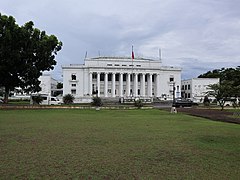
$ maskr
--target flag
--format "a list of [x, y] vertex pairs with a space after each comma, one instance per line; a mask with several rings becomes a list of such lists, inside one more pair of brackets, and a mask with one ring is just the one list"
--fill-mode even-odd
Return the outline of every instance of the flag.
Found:
[[134, 55], [133, 46], [132, 47], [132, 61], [134, 59]]

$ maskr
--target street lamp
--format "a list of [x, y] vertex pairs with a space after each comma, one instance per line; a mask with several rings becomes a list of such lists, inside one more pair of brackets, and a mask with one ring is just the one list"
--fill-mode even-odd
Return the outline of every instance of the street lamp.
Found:
[[176, 108], [174, 104], [175, 104], [175, 89], [176, 91], [175, 86], [175, 82], [172, 83], [173, 87], [173, 99], [172, 104], [171, 113], [177, 113], [177, 112]]

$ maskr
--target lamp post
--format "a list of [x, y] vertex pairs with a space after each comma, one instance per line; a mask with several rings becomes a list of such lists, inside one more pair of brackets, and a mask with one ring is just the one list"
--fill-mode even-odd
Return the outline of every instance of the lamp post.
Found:
[[173, 103], [175, 100], [175, 92], [176, 88], [175, 87], [175, 83], [173, 83]]
[[174, 104], [175, 104], [175, 83], [174, 82], [172, 83], [173, 87], [173, 99], [172, 104], [171, 113], [177, 113], [177, 112], [176, 108]]

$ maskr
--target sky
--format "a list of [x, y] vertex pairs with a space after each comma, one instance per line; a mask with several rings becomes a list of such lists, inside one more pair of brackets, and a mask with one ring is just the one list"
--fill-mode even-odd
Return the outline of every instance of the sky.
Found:
[[159, 59], [159, 49], [161, 49], [162, 55], [162, 64], [165, 66], [174, 66], [182, 68], [182, 79], [187, 79], [195, 77], [210, 70], [226, 67], [236, 67], [240, 65], [240, 0], [123, 0], [119, 1], [113, 0], [44, 0], [39, 1], [29, 0], [0, 0], [0, 11], [2, 14], [14, 17], [19, 25], [23, 25], [29, 21], [33, 21], [36, 28], [43, 30], [49, 35], [53, 34], [63, 43], [63, 47], [56, 57], [57, 64], [51, 73], [54, 78], [60, 81], [62, 80], [62, 65], [77, 64], [83, 64], [86, 51], [88, 57], [105, 56], [131, 56], [132, 46], [134, 47], [135, 57], [141, 57]]

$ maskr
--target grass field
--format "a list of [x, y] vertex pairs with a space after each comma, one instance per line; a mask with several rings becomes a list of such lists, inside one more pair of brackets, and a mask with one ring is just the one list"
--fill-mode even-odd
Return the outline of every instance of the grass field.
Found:
[[0, 110], [0, 179], [239, 179], [240, 175], [240, 126], [235, 124], [210, 121], [202, 118], [193, 117], [181, 114], [171, 114], [168, 112], [157, 110], [102, 110], [98, 111], [92, 110], [12, 110], [6, 111]]

